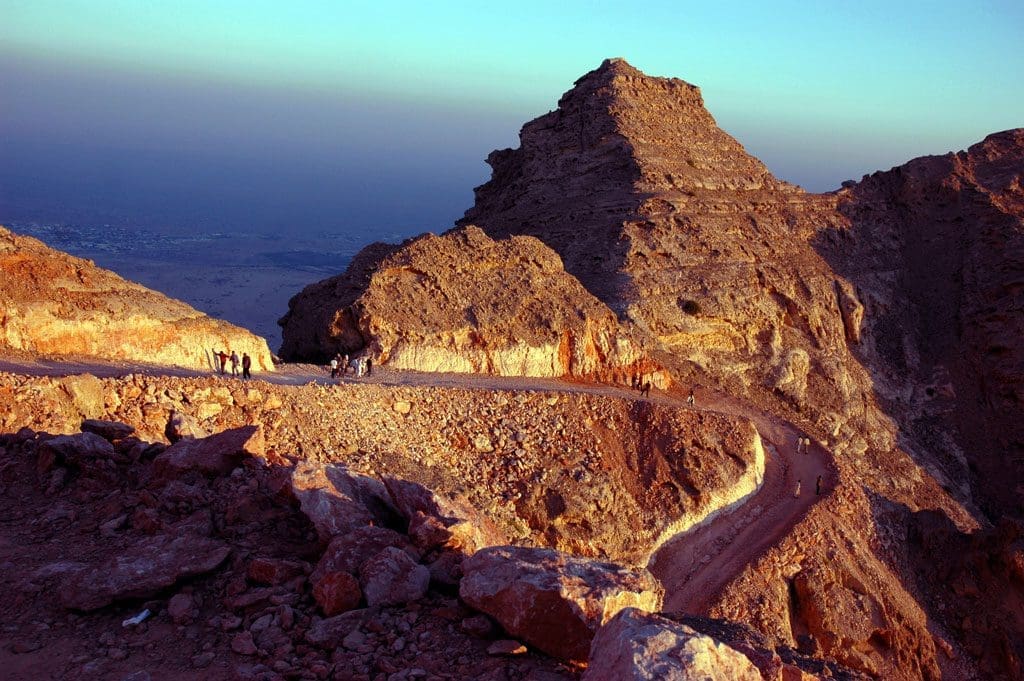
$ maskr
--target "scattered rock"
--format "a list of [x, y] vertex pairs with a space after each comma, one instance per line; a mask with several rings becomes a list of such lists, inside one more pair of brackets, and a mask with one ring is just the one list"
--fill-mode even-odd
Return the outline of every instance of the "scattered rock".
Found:
[[342, 464], [319, 464], [311, 462], [300, 462], [292, 474], [292, 487], [303, 511], [309, 518], [323, 541], [329, 541], [335, 536], [349, 532], [365, 525], [382, 524], [392, 513], [386, 500], [386, 491], [380, 482], [371, 478], [352, 473]]
[[191, 595], [186, 593], [178, 593], [169, 600], [167, 607], [168, 614], [176, 624], [187, 624], [191, 619], [191, 614], [193, 606], [193, 601]]
[[85, 419], [81, 425], [82, 432], [90, 432], [100, 436], [109, 441], [112, 442], [129, 437], [135, 433], [135, 428], [130, 425], [114, 421], [110, 421], [94, 419]]
[[527, 650], [526, 646], [515, 640], [503, 639], [494, 642], [487, 647], [487, 654], [498, 656], [500, 655], [509, 656], [525, 654]]

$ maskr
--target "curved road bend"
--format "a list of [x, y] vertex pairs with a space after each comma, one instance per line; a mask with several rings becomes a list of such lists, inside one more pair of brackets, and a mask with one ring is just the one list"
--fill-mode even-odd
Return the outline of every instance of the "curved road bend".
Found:
[[[742, 504], [668, 541], [653, 556], [648, 567], [662, 581], [666, 591], [664, 610], [703, 615], [729, 582], [788, 533], [820, 498], [815, 493], [815, 480], [822, 475], [824, 493], [837, 483], [830, 452], [815, 442], [807, 453], [797, 453], [797, 439], [804, 433], [793, 424], [757, 410], [741, 401], [707, 389], [697, 389], [695, 408], [741, 416], [753, 421], [763, 440], [767, 456], [763, 485]], [[343, 382], [366, 382], [394, 386], [422, 386], [544, 391], [597, 394], [636, 399], [636, 392], [614, 386], [570, 382], [553, 379], [389, 371], [376, 368], [373, 375], [359, 379], [344, 377]], [[101, 377], [117, 377], [134, 373], [180, 377], [210, 377], [210, 372], [163, 366], [82, 360], [27, 360], [0, 358], [0, 372], [55, 376], [88, 373]], [[319, 365], [287, 365], [283, 370], [269, 374], [259, 374], [252, 380], [284, 385], [300, 385], [312, 382], [325, 385], [335, 383]], [[654, 393], [651, 401], [690, 409], [681, 393]], [[794, 495], [798, 479], [802, 487], [799, 497]]]

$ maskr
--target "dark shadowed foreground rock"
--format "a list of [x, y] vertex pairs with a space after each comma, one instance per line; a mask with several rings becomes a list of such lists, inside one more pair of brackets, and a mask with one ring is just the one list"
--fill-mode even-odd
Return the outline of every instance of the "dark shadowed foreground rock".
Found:
[[430, 580], [430, 573], [427, 568], [415, 562], [406, 552], [394, 547], [387, 547], [363, 564], [360, 570], [360, 583], [369, 606], [384, 605], [393, 605], [416, 601], [426, 594]]
[[312, 462], [302, 462], [297, 465], [292, 476], [292, 488], [302, 510], [314, 525], [321, 539], [326, 542], [338, 535], [347, 533], [363, 526], [383, 523], [394, 513], [386, 499], [387, 492], [378, 480], [350, 472], [346, 466], [339, 464], [320, 464]]
[[203, 574], [216, 568], [229, 556], [230, 548], [220, 541], [188, 535], [174, 537], [162, 536], [143, 539], [128, 547], [122, 555], [114, 556], [102, 564], [73, 573], [64, 580], [60, 590], [61, 603], [66, 608], [89, 611], [101, 608], [119, 599], [149, 597], [185, 578]]
[[512, 635], [553, 656], [578, 662], [587, 660], [594, 632], [623, 608], [632, 607], [645, 611], [658, 611], [662, 605], [663, 590], [659, 582], [645, 569], [628, 569], [617, 565], [578, 558], [550, 549], [502, 546], [483, 549], [464, 561], [460, 595], [467, 604], [493, 617]]
[[263, 456], [265, 447], [262, 429], [258, 426], [245, 426], [225, 431], [202, 439], [181, 439], [166, 450], [153, 461], [153, 469], [155, 480], [170, 480], [190, 471], [197, 471], [209, 476], [217, 476], [229, 474], [246, 455]]
[[321, 578], [330, 573], [340, 571], [356, 575], [364, 562], [388, 547], [394, 547], [404, 550], [412, 550], [407, 537], [387, 528], [367, 525], [334, 537], [328, 546], [310, 577], [310, 581], [315, 585]]
[[135, 428], [130, 425], [114, 421], [91, 419], [85, 419], [81, 425], [81, 431], [94, 433], [111, 442], [128, 437], [135, 433]]
[[639, 681], [643, 680], [684, 681], [695, 679], [706, 681], [761, 681], [762, 676], [758, 669], [746, 656], [722, 643], [687, 626], [662, 617], [627, 607], [598, 630], [593, 640], [588, 668], [583, 677], [583, 681]]
[[116, 452], [109, 441], [89, 431], [77, 434], [54, 437], [42, 443], [38, 448], [37, 461], [37, 471], [42, 475], [50, 470], [55, 466], [64, 465], [80, 467], [92, 461], [114, 458]]

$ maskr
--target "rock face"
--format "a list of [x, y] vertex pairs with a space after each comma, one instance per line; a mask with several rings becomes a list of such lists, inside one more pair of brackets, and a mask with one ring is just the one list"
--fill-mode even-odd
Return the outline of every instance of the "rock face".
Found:
[[594, 632], [623, 608], [632, 607], [645, 611], [657, 611], [661, 607], [663, 591], [656, 579], [645, 570], [628, 570], [616, 565], [575, 558], [553, 550], [510, 547], [492, 547], [478, 552], [463, 563], [464, 576], [459, 589], [460, 597], [473, 607], [493, 617], [512, 635], [556, 657], [579, 662], [587, 660]]
[[685, 681], [691, 679], [701, 679], [707, 681], [761, 681], [763, 677], [757, 667], [743, 654], [682, 624], [627, 607], [599, 629], [593, 641], [587, 670], [582, 681], [637, 681], [646, 680]]
[[206, 316], [185, 304], [126, 280], [85, 260], [51, 249], [38, 240], [19, 236], [0, 226], [0, 347], [43, 355], [75, 355], [207, 369], [212, 369], [212, 353], [215, 348], [250, 354], [255, 371], [273, 371], [273, 363], [266, 341], [240, 328]]
[[822, 233], [818, 246], [838, 272], [852, 281], [865, 305], [862, 343], [857, 353], [870, 369], [876, 391], [887, 400], [887, 411], [899, 420], [909, 435], [935, 458], [939, 474], [964, 497], [973, 496], [993, 518], [1005, 513], [1024, 514], [1024, 422], [1019, 418], [1024, 400], [1024, 210], [1024, 128], [993, 134], [962, 152], [916, 159], [886, 172], [877, 172], [840, 193], [839, 209], [851, 221], [848, 228]]
[[[535, 239], [519, 237], [495, 241], [470, 225], [442, 236], [427, 235], [410, 241], [378, 261], [359, 295], [349, 302], [353, 281], [364, 276], [364, 259], [356, 260], [345, 274], [307, 288], [290, 302], [290, 313], [282, 320], [284, 339], [281, 355], [287, 359], [322, 360], [338, 352], [362, 351], [392, 368], [532, 376], [585, 376], [610, 375], [617, 370], [622, 377], [649, 369], [645, 354], [629, 333], [619, 327], [615, 315], [564, 271], [559, 256]], [[326, 323], [310, 324], [311, 309], [326, 306], [333, 299], [336, 313]]]

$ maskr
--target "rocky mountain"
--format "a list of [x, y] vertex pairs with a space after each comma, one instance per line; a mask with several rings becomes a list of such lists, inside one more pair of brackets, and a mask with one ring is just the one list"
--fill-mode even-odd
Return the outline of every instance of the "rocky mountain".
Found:
[[[563, 298], [587, 323], [559, 311], [547, 339], [584, 325], [643, 348], [643, 358], [676, 385], [707, 385], [741, 398], [762, 416], [754, 422], [762, 433], [786, 418], [827, 448], [839, 472], [835, 491], [809, 508], [805, 516], [700, 609], [751, 625], [773, 642], [831, 658], [869, 675], [890, 679], [1015, 677], [1024, 658], [1013, 609], [1024, 587], [1016, 575], [1021, 490], [1019, 412], [1021, 389], [1020, 295], [1021, 178], [1024, 168], [1020, 130], [1000, 133], [961, 153], [916, 160], [827, 195], [814, 195], [779, 180], [714, 123], [696, 87], [677, 79], [649, 77], [617, 58], [580, 78], [551, 112], [523, 126], [519, 148], [496, 151], [487, 158], [494, 171], [456, 230], [370, 253], [345, 275], [308, 289], [293, 300], [284, 330], [295, 356], [322, 356], [338, 348], [399, 360], [404, 368], [500, 373], [522, 371], [524, 362], [497, 363], [462, 339], [481, 328], [486, 348], [513, 347], [518, 325], [523, 306], [543, 289], [537, 263], [503, 258], [509, 269], [478, 265], [481, 253], [510, 253], [523, 237], [533, 237], [561, 258]], [[621, 354], [589, 352], [586, 376], [623, 381]], [[939, 544], [969, 549], [973, 558], [938, 564], [928, 548]], [[966, 564], [987, 560], [985, 550], [999, 553], [983, 577], [971, 577]], [[1005, 575], [999, 599], [985, 598], [980, 584], [996, 584]], [[573, 363], [544, 360], [544, 366], [569, 376]], [[954, 597], [928, 575], [958, 580]], [[427, 309], [425, 324], [408, 307]], [[456, 256], [457, 244], [479, 243]], [[493, 270], [502, 285], [487, 282]]]
[[266, 341], [243, 329], [205, 315], [183, 303], [124, 279], [87, 261], [52, 249], [36, 239], [19, 236], [0, 226], [0, 348], [43, 356], [86, 356], [196, 368], [213, 369], [213, 350], [250, 354], [255, 371], [273, 371], [273, 361]]
[[877, 172], [839, 193], [839, 207], [850, 226], [821, 233], [815, 243], [834, 269], [854, 284], [865, 303], [863, 341], [855, 354], [871, 372], [873, 388], [888, 412], [898, 419], [907, 439], [930, 452], [948, 486], [969, 490], [990, 517], [1024, 514], [1024, 425], [1019, 418], [1024, 396], [1024, 128], [994, 134], [963, 152], [916, 159], [886, 172]]

